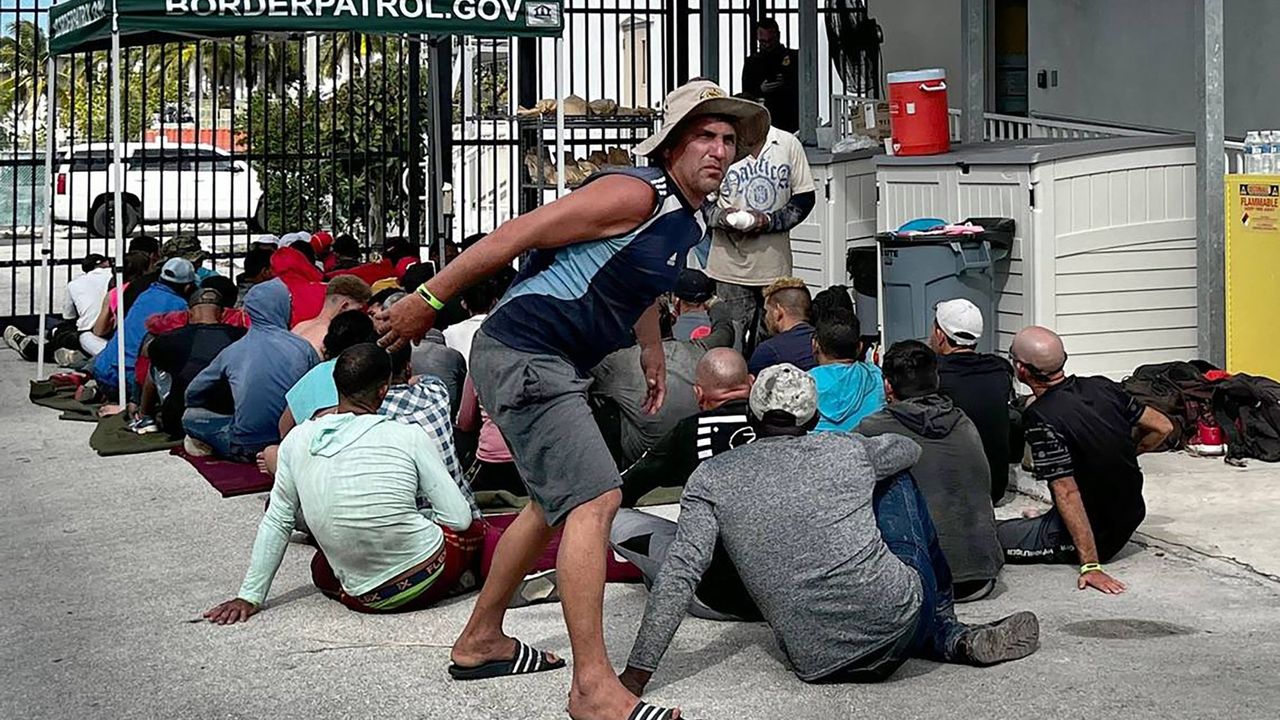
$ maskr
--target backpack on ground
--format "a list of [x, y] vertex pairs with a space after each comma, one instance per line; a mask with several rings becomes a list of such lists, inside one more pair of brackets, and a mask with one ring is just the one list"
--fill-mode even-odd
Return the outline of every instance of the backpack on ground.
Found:
[[1228, 446], [1227, 459], [1253, 458], [1268, 462], [1280, 462], [1280, 384], [1269, 378], [1240, 373], [1216, 384], [1212, 402], [1215, 418], [1226, 436]]
[[1204, 373], [1215, 368], [1210, 364], [1199, 361], [1175, 361], [1140, 366], [1122, 382], [1122, 388], [1138, 401], [1166, 415], [1174, 426], [1174, 430], [1157, 450], [1162, 451], [1181, 449], [1197, 435], [1197, 422], [1201, 413], [1210, 406], [1214, 395], [1214, 384], [1207, 380]]

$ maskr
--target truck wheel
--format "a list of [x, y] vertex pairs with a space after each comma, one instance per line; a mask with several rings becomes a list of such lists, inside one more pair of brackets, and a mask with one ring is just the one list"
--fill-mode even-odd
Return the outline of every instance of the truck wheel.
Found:
[[[95, 209], [90, 220], [90, 229], [95, 236], [102, 237], [112, 237], [114, 233], [114, 204], [110, 199], [99, 204]], [[126, 239], [131, 235], [138, 224], [140, 213], [134, 204], [128, 200], [123, 203], [122, 226], [122, 234]]]

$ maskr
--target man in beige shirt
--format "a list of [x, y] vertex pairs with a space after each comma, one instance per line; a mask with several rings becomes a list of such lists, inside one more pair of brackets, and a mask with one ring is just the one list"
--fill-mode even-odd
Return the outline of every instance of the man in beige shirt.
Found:
[[[763, 301], [763, 289], [779, 278], [793, 274], [789, 231], [807, 217], [815, 203], [815, 188], [803, 146], [792, 133], [772, 127], [759, 154], [741, 159], [731, 166], [722, 183], [716, 205], [709, 217], [712, 241], [705, 274], [717, 281], [717, 294], [732, 311], [738, 336], [744, 338], [742, 350], [747, 357], [759, 341]], [[750, 223], [743, 227], [745, 216], [750, 216]]]

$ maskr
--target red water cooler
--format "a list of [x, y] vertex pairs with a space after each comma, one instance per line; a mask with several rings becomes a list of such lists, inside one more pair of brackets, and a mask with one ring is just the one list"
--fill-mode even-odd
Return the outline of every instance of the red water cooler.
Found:
[[893, 153], [899, 155], [928, 155], [944, 153], [950, 151], [950, 132], [945, 75], [943, 68], [889, 73], [887, 77], [889, 92], [889, 112]]

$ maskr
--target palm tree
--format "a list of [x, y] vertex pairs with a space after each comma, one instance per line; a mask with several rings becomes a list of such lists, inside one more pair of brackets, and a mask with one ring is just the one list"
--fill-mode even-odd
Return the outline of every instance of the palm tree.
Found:
[[0, 109], [8, 116], [22, 116], [35, 112], [43, 101], [46, 86], [45, 67], [48, 49], [44, 33], [35, 22], [19, 20], [8, 25], [8, 34], [0, 40]]

